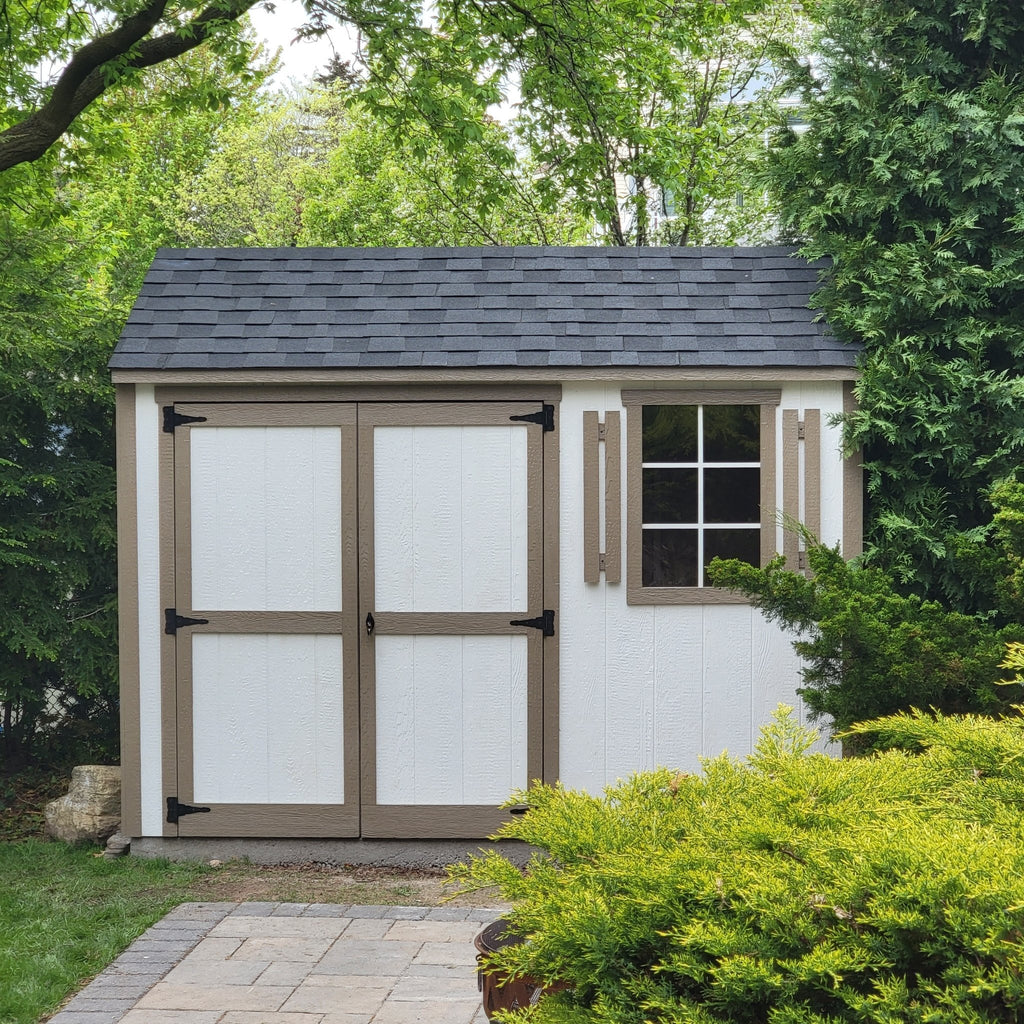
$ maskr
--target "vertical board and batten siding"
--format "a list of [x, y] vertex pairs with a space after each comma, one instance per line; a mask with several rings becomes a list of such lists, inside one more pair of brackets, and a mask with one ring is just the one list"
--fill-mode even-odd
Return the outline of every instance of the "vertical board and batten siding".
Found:
[[152, 386], [138, 385], [135, 392], [136, 519], [138, 552], [138, 700], [140, 749], [138, 753], [142, 835], [159, 836], [163, 834], [164, 783], [163, 776], [168, 747], [173, 752], [175, 739], [163, 729], [162, 668], [161, 540], [160, 534], [161, 501], [172, 501], [171, 495], [161, 495], [159, 439], [160, 435], [159, 409]]
[[[610, 413], [619, 415], [624, 450], [627, 411], [621, 403], [622, 385], [565, 385], [560, 409], [562, 478], [560, 501], [560, 777], [564, 784], [594, 792], [634, 771], [664, 765], [685, 770], [697, 769], [700, 756], [714, 756], [725, 750], [738, 757], [750, 752], [761, 726], [780, 702], [799, 706], [799, 663], [787, 635], [749, 605], [626, 605], [626, 583], [584, 582], [594, 556], [587, 554], [583, 508], [594, 496], [584, 492], [583, 451], [593, 432], [591, 411], [604, 422]], [[827, 422], [832, 413], [842, 412], [842, 385], [784, 385], [775, 417], [776, 503], [782, 509], [786, 459], [781, 438], [785, 410], [820, 410], [820, 510], [803, 490], [804, 466], [801, 451], [795, 512], [820, 517], [821, 538], [829, 545], [841, 540], [843, 527], [843, 468], [837, 456], [840, 430]], [[624, 504], [627, 466], [623, 465], [621, 482]], [[777, 529], [776, 545], [784, 544], [784, 530]]]

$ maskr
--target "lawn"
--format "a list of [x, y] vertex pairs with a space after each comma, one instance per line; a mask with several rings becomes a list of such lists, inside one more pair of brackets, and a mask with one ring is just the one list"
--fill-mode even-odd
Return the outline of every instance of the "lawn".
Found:
[[313, 864], [267, 867], [236, 860], [223, 864], [181, 863], [126, 857], [106, 861], [96, 847], [74, 848], [37, 837], [0, 843], [0, 1024], [34, 1024], [58, 1008], [68, 996], [115, 958], [130, 942], [171, 908], [185, 901], [265, 901], [435, 905], [446, 898], [443, 876], [427, 871]]

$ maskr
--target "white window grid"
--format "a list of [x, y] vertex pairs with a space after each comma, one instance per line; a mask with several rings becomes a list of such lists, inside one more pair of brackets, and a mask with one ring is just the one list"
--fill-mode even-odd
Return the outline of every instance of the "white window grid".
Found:
[[703, 405], [697, 405], [697, 461], [676, 462], [672, 461], [642, 462], [641, 469], [697, 469], [697, 521], [693, 523], [641, 523], [642, 530], [697, 530], [697, 585], [704, 587], [704, 537], [705, 529], [721, 530], [728, 529], [739, 529], [760, 530], [760, 523], [739, 523], [719, 522], [707, 523], [704, 518], [704, 470], [709, 469], [761, 469], [760, 460], [749, 462], [704, 461]]

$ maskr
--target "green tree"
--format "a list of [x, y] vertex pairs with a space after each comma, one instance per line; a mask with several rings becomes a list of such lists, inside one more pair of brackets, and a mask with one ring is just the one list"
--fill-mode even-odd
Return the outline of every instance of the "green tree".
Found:
[[[0, 172], [41, 158], [67, 133], [82, 134], [80, 115], [113, 87], [136, 81], [141, 71], [173, 61], [204, 43], [215, 47], [233, 75], [246, 75], [249, 50], [240, 38], [238, 21], [258, 0], [181, 0], [170, 6], [166, 0], [110, 0], [104, 4], [45, 0], [33, 4], [3, 3], [0, 7], [0, 81], [3, 85], [3, 104], [0, 108]], [[189, 100], [224, 105], [231, 94], [222, 82], [208, 81], [202, 95], [192, 94]], [[51, 68], [55, 69], [52, 77], [41, 78]]]
[[826, 318], [840, 337], [865, 344], [857, 395], [861, 409], [848, 420], [848, 443], [865, 448], [869, 499], [869, 559], [894, 571], [904, 584], [966, 611], [992, 609], [987, 578], [969, 572], [991, 532], [992, 514], [986, 497], [993, 482], [1015, 475], [1024, 457], [1024, 379], [1020, 373], [1024, 351], [1024, 212], [1020, 183], [1024, 178], [1024, 6], [1005, 0], [821, 0], [814, 62], [793, 69], [807, 131], [786, 135], [770, 163], [770, 184], [778, 197], [786, 228], [803, 241], [804, 254], [834, 261], [818, 297]]
[[[426, 122], [453, 152], [480, 142], [486, 109], [500, 99], [503, 85], [517, 86], [520, 97], [515, 129], [544, 173], [543, 184], [550, 195], [565, 196], [615, 244], [728, 242], [744, 235], [755, 240], [773, 229], [759, 192], [748, 190], [750, 163], [763, 153], [765, 129], [780, 120], [774, 50], [796, 34], [799, 18], [792, 4], [767, 0], [692, 0], [674, 5], [658, 0], [595, 5], [581, 0], [508, 0], [470, 5], [441, 0], [433, 29], [419, 26], [414, 8], [357, 15], [366, 28], [371, 76], [368, 96], [400, 131]], [[667, 230], [659, 231], [655, 222], [663, 195], [670, 198], [675, 216]], [[744, 191], [752, 201], [747, 207], [729, 208]]]
[[537, 179], [526, 167], [507, 162], [508, 135], [498, 123], [486, 124], [481, 144], [452, 154], [426, 131], [421, 138], [396, 137], [387, 124], [353, 100], [349, 89], [313, 87], [295, 99], [273, 95], [253, 104], [219, 134], [215, 152], [176, 184], [174, 228], [181, 245], [439, 245], [569, 243], [585, 240], [585, 226], [570, 210], [544, 208]]
[[245, 93], [252, 71], [234, 79], [221, 57], [196, 50], [183, 62], [163, 66], [145, 88], [136, 84], [102, 98], [81, 116], [85, 142], [68, 136], [48, 158], [16, 166], [0, 175], [0, 516], [0, 755], [9, 770], [32, 760], [115, 756], [117, 721], [116, 581], [113, 392], [105, 364], [156, 247], [171, 240], [164, 198], [175, 176], [206, 157], [229, 114], [197, 105], [170, 121], [152, 116], [168, 99], [215, 86]]

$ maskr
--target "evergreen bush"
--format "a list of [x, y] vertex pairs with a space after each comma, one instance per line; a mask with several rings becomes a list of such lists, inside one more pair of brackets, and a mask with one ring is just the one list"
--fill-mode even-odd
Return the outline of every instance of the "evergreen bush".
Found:
[[856, 1024], [1014, 1022], [1024, 1019], [1024, 721], [904, 714], [858, 726], [856, 732], [901, 748], [843, 761], [808, 752], [814, 738], [781, 709], [746, 763], [723, 757], [706, 762], [700, 776], [661, 770], [636, 775], [596, 796], [541, 784], [511, 798], [531, 809], [502, 828], [499, 838], [523, 840], [540, 848], [523, 872], [495, 851], [473, 858], [453, 873], [466, 890], [496, 885], [512, 905], [512, 925], [528, 939], [493, 956], [494, 967], [570, 985], [503, 1019], [548, 1024]]

